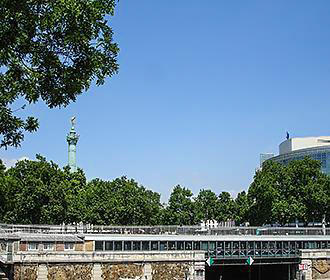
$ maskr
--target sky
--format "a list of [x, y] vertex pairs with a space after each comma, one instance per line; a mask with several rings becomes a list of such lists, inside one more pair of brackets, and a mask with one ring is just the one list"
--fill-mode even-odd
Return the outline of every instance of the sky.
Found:
[[70, 119], [74, 114], [77, 118], [77, 130], [80, 136], [77, 148], [77, 163], [85, 172], [88, 179], [99, 178], [110, 180], [124, 175], [161, 194], [163, 201], [167, 199], [173, 187], [178, 184], [187, 187], [197, 194], [200, 189], [210, 189], [217, 193], [228, 191], [234, 195], [243, 190], [247, 190], [259, 165], [259, 154], [266, 152], [278, 153], [278, 145], [285, 140], [287, 130], [291, 137], [330, 135], [330, 0], [309, 1], [301, 0], [235, 0], [231, 1], [217, 0], [200, 1], [194, 0], [168, 0], [164, 1], [146, 0], [123, 0], [118, 3], [115, 16], [109, 20], [115, 34], [114, 38], [121, 50], [118, 59], [121, 70], [101, 87], [93, 86], [79, 97], [77, 101], [66, 108], [50, 110], [42, 103], [30, 105], [23, 111], [18, 112], [21, 116], [34, 115], [40, 119], [40, 129], [35, 134], [27, 134], [21, 148], [16, 149], [0, 150], [0, 157], [9, 165], [21, 158], [35, 159], [35, 154], [40, 154], [62, 166], [67, 165], [67, 150], [66, 135], [70, 128]]

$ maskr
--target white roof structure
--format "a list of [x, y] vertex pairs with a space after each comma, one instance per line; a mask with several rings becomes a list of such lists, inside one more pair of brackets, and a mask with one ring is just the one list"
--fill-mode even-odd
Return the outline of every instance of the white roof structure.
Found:
[[288, 139], [280, 144], [279, 149], [279, 153], [280, 155], [287, 154], [294, 151], [309, 148], [321, 147], [326, 146], [330, 146], [330, 136], [319, 136], [317, 137], [310, 137], [292, 138]]

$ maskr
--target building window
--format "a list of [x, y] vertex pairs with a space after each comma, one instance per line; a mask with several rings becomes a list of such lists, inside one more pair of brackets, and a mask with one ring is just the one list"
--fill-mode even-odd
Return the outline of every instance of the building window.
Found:
[[122, 241], [115, 241], [114, 243], [114, 247], [115, 251], [122, 251]]
[[160, 244], [160, 251], [166, 251], [167, 249], [167, 242], [165, 241], [161, 241]]
[[130, 241], [124, 241], [124, 250], [127, 251], [131, 251], [132, 249], [132, 242]]
[[45, 250], [49, 250], [50, 251], [54, 250], [54, 243], [48, 242], [43, 244], [43, 249]]
[[0, 253], [2, 251], [6, 251], [6, 243], [2, 242], [0, 242]]
[[95, 241], [95, 251], [103, 251], [104, 250], [103, 247], [104, 242], [102, 241]]
[[108, 251], [113, 251], [113, 241], [106, 241], [105, 244], [105, 250]]
[[142, 250], [145, 251], [149, 251], [150, 249], [149, 241], [142, 241]]
[[206, 241], [202, 241], [201, 244], [201, 250], [208, 251], [208, 242]]
[[169, 240], [168, 245], [169, 250], [176, 250], [176, 242], [174, 241], [170, 241]]
[[184, 250], [184, 242], [182, 241], [177, 241], [177, 250]]
[[39, 244], [35, 242], [29, 242], [28, 245], [28, 250], [37, 250], [38, 248], [38, 246]]
[[212, 241], [210, 241], [209, 244], [209, 250], [215, 250], [216, 246], [216, 242]]
[[185, 244], [185, 250], [192, 250], [192, 242], [190, 241], [186, 241]]
[[322, 241], [321, 244], [321, 249], [326, 249], [327, 247], [327, 242], [326, 241]]
[[74, 250], [74, 243], [72, 242], [65, 242], [64, 245], [65, 250]]
[[134, 251], [138, 251], [141, 250], [141, 242], [139, 241], [133, 241], [133, 249]]
[[151, 241], [151, 250], [154, 251], [158, 251], [158, 241]]
[[200, 242], [199, 241], [195, 241], [193, 242], [194, 246], [194, 250], [200, 250]]

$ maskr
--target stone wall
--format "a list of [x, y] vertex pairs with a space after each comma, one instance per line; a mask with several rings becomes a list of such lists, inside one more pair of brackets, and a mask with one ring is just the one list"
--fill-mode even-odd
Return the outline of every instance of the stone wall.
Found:
[[318, 279], [326, 280], [330, 280], [330, 250], [328, 249], [310, 250], [312, 249], [303, 249], [300, 256], [301, 264], [304, 264], [308, 269], [303, 271], [298, 271], [298, 276], [304, 276], [304, 280], [320, 280]]
[[152, 269], [152, 280], [182, 280], [186, 279], [186, 275], [188, 276], [190, 272], [190, 265], [187, 263], [156, 263], [151, 265]]
[[141, 279], [144, 273], [143, 265], [141, 264], [114, 264], [112, 265], [108, 264], [104, 264], [101, 266], [102, 272], [102, 279], [105, 280], [109, 280], [130, 279], [135, 279], [137, 278]]
[[141, 279], [164, 280], [183, 280], [192, 273], [191, 269], [193, 264], [185, 263], [156, 263], [148, 264], [102, 264], [101, 268], [102, 270], [102, 280], [109, 280], [132, 279]]
[[194, 274], [194, 267], [193, 263], [185, 262], [172, 263], [160, 262], [156, 262], [154, 263], [137, 263], [115, 264], [114, 263], [92, 264], [85, 263], [81, 264], [38, 264], [32, 265], [28, 264], [24, 265], [16, 265], [14, 269], [14, 280], [118, 280], [129, 279], [136, 280], [140, 279], [153, 280], [179, 280], [192, 279]]
[[194, 279], [197, 270], [198, 274], [203, 273], [205, 264], [205, 256], [204, 252], [149, 252], [148, 254], [135, 252], [114, 252], [108, 253], [83, 252], [77, 251], [31, 252], [20, 252], [14, 255], [16, 278], [13, 280], [116, 280], [177, 280]]
[[320, 279], [330, 279], [330, 260], [314, 260], [312, 263], [312, 276], [313, 280]]
[[14, 268], [14, 280], [37, 280], [38, 272], [37, 274], [38, 269], [38, 265], [16, 265]]
[[93, 278], [92, 272], [93, 266], [92, 264], [78, 264], [72, 265], [69, 264], [65, 265], [48, 265], [48, 280], [92, 280]]

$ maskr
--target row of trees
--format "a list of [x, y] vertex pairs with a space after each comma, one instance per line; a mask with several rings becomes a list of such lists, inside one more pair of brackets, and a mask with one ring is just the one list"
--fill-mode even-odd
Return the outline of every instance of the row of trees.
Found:
[[52, 161], [47, 161], [44, 157], [38, 155], [35, 161], [27, 160], [21, 161], [7, 171], [4, 165], [0, 162], [0, 222], [9, 223], [40, 224], [55, 224], [80, 222], [96, 224], [131, 225], [154, 225], [158, 224], [171, 225], [192, 225], [197, 224], [202, 220], [214, 219], [220, 221], [234, 220], [238, 224], [249, 221], [253, 225], [278, 222], [283, 224], [297, 220], [305, 222], [322, 219], [323, 214], [330, 218], [330, 177], [320, 172], [320, 163], [309, 159], [293, 162], [286, 166], [273, 162], [267, 162], [261, 170], [257, 171], [254, 180], [247, 193], [243, 190], [235, 199], [227, 192], [222, 192], [218, 195], [211, 190], [203, 189], [195, 197], [190, 190], [179, 185], [173, 188], [167, 204], [162, 204], [158, 193], [147, 189], [132, 179], [124, 177], [118, 178], [112, 181], [105, 181], [97, 179], [87, 182], [84, 172], [80, 169], [75, 173], [70, 173], [68, 168], [61, 169]]

